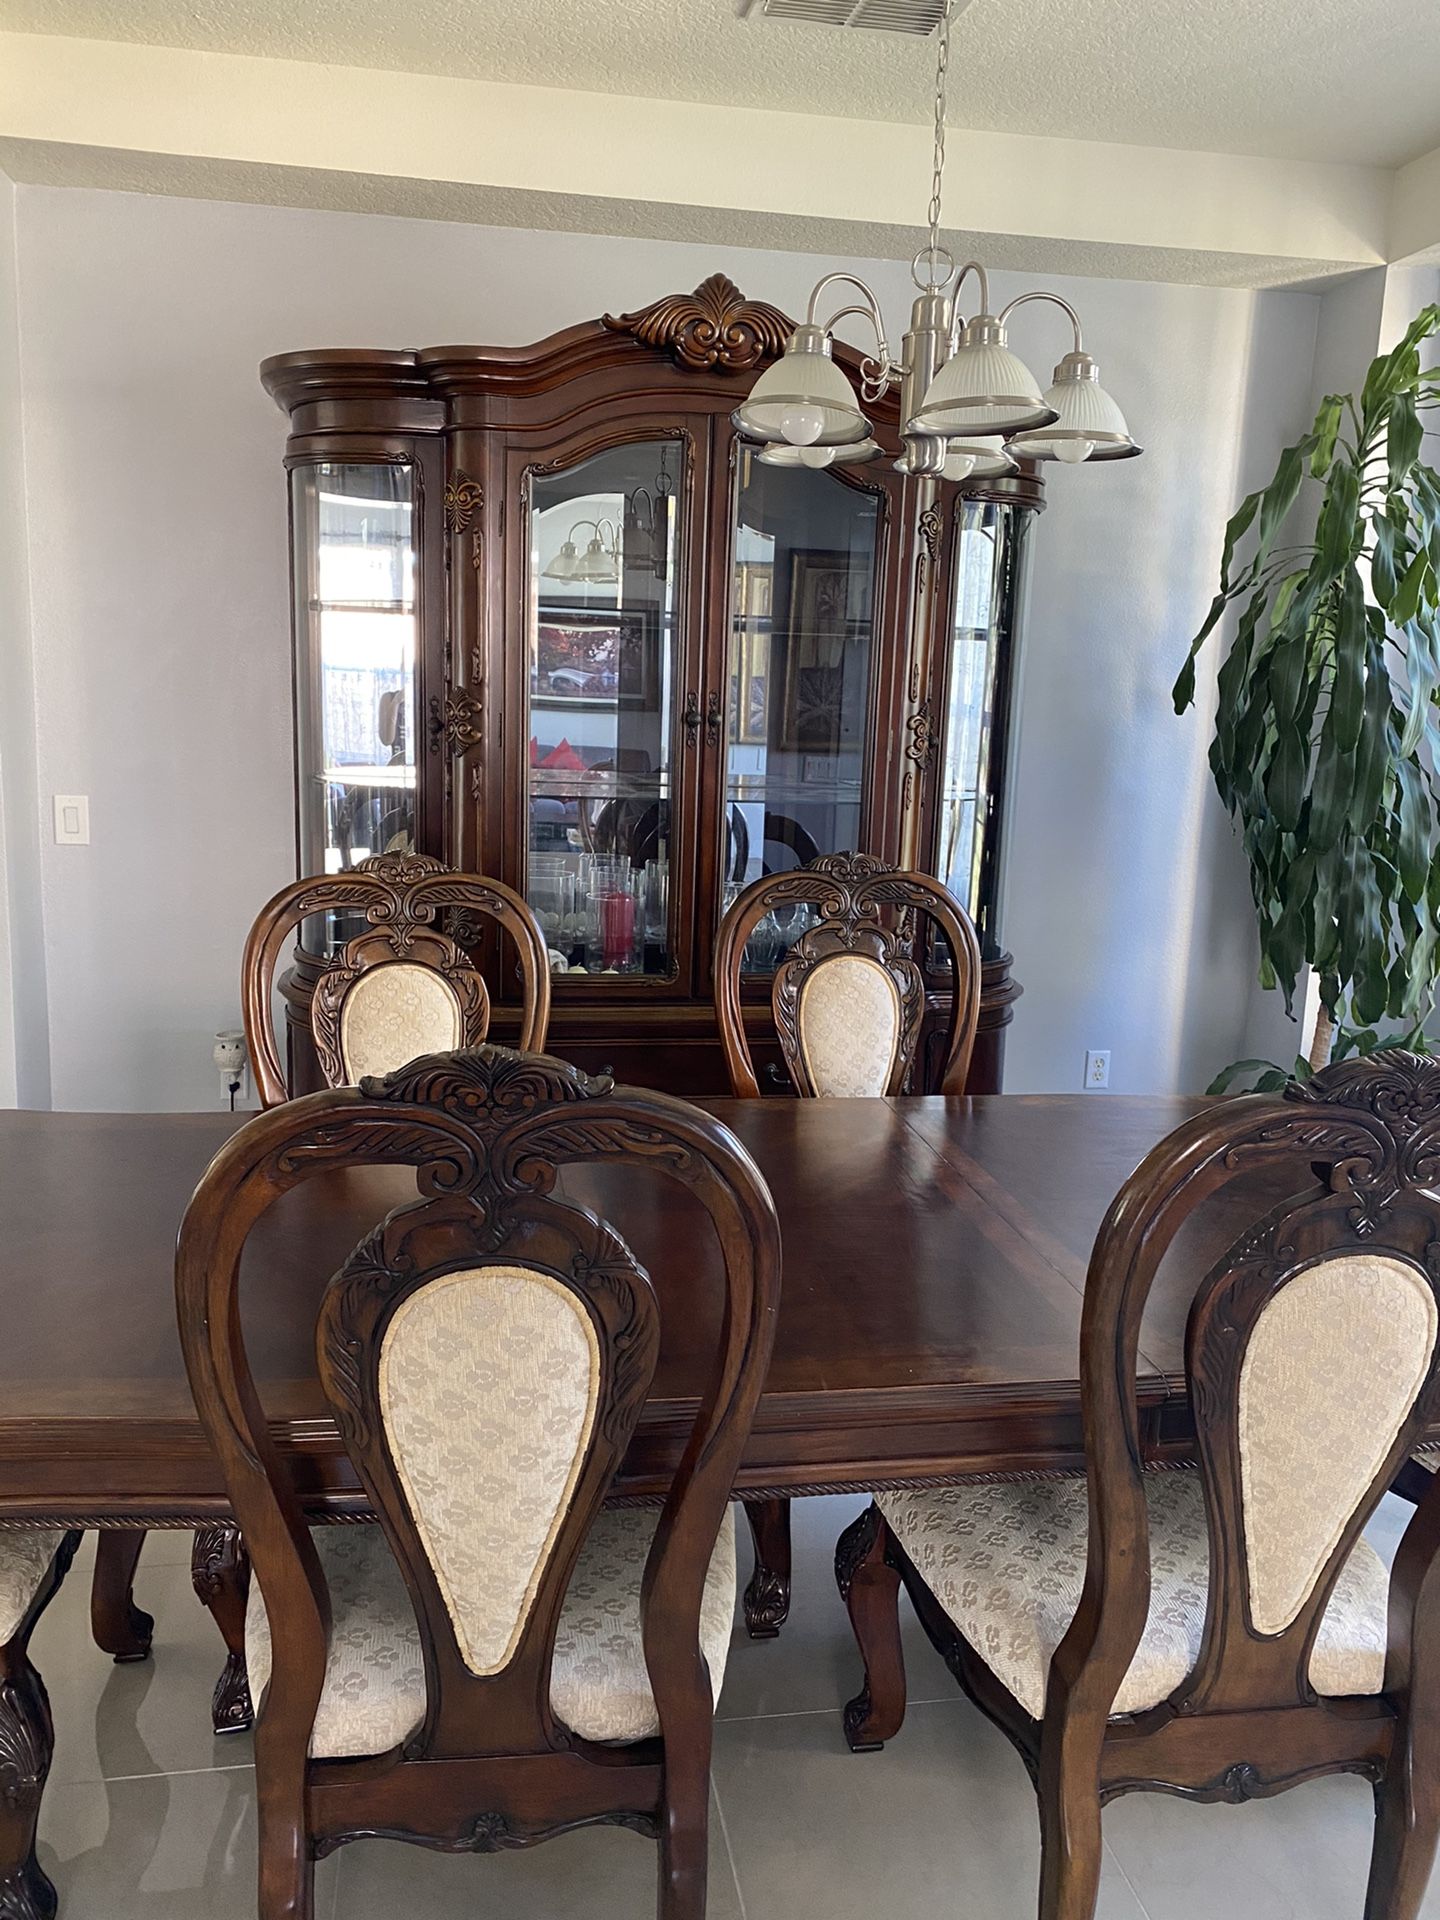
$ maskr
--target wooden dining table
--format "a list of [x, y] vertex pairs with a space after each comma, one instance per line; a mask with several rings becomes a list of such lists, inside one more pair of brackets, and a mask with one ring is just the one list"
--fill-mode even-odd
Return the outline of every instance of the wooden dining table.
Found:
[[[782, 1301], [772, 1363], [736, 1487], [751, 1499], [1069, 1468], [1080, 1463], [1079, 1332], [1088, 1251], [1110, 1199], [1142, 1155], [1199, 1104], [1179, 1097], [1003, 1096], [960, 1098], [701, 1100], [749, 1149], [774, 1191], [783, 1237]], [[0, 1526], [209, 1527], [229, 1518], [223, 1481], [191, 1404], [173, 1315], [172, 1248], [185, 1203], [211, 1155], [243, 1119], [222, 1114], [7, 1113], [0, 1127]], [[317, 1176], [279, 1201], [254, 1230], [242, 1277], [242, 1315], [257, 1388], [307, 1509], [317, 1520], [360, 1511], [365, 1500], [322, 1395], [312, 1356], [316, 1307], [325, 1282], [372, 1224], [415, 1191], [408, 1171], [369, 1169]], [[660, 1365], [619, 1485], [622, 1494], [651, 1495], [666, 1486], [688, 1429], [721, 1310], [719, 1257], [693, 1198], [661, 1174], [571, 1169], [563, 1185], [618, 1226], [656, 1281], [664, 1317]], [[1147, 1451], [1183, 1450], [1190, 1434], [1181, 1355], [1187, 1291], [1161, 1279], [1142, 1336], [1138, 1389]]]

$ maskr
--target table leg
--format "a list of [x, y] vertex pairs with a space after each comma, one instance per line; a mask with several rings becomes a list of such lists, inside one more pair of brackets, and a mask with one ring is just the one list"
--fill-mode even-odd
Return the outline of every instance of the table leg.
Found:
[[33, 1627], [60, 1586], [82, 1536], [78, 1531], [66, 1534], [35, 1597], [12, 1637], [0, 1647], [0, 1920], [52, 1920], [58, 1905], [56, 1890], [36, 1861], [34, 1842], [43, 1790], [53, 1754], [53, 1722], [44, 1683], [28, 1659], [28, 1643]]
[[776, 1638], [788, 1615], [790, 1600], [791, 1562], [790, 1502], [786, 1499], [744, 1503], [755, 1549], [755, 1568], [744, 1595], [744, 1612], [749, 1636], [758, 1639]]
[[117, 1664], [144, 1661], [150, 1654], [154, 1622], [152, 1616], [135, 1606], [132, 1588], [135, 1569], [147, 1535], [140, 1529], [99, 1529], [97, 1535], [97, 1551], [91, 1591], [91, 1629], [97, 1647], [113, 1656]]
[[192, 1551], [192, 1582], [197, 1596], [214, 1618], [227, 1648], [227, 1658], [212, 1699], [212, 1724], [217, 1735], [248, 1730], [254, 1723], [245, 1658], [245, 1620], [250, 1586], [250, 1562], [238, 1529], [230, 1525], [197, 1530]]

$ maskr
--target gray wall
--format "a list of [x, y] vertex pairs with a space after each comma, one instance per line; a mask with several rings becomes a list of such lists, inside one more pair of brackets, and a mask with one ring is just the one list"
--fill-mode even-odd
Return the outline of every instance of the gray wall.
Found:
[[[54, 1103], [61, 1108], [216, 1105], [210, 1035], [237, 1020], [237, 955], [254, 908], [293, 872], [283, 420], [258, 386], [262, 356], [301, 346], [527, 340], [606, 308], [632, 308], [723, 267], [748, 291], [796, 311], [818, 270], [814, 260], [779, 254], [31, 187], [18, 201], [39, 789], [90, 794], [92, 845], [41, 850]], [[1086, 1047], [1111, 1047], [1115, 1089], [1193, 1088], [1251, 1043], [1254, 940], [1243, 868], [1205, 769], [1214, 656], [1196, 715], [1174, 718], [1168, 689], [1208, 599], [1225, 517], [1308, 415], [1317, 297], [1079, 280], [1053, 282], [1080, 305], [1101, 370], [1148, 448], [1144, 459], [1089, 471], [1057, 471], [1035, 541], [1006, 930], [1026, 992], [1012, 1030], [1008, 1084], [1017, 1091], [1078, 1088]], [[1026, 308], [1013, 338], [1042, 376], [1068, 343], [1058, 315]], [[892, 263], [860, 263], [898, 320], [907, 307], [908, 272]], [[1004, 274], [996, 301], [1022, 289]]]
[[0, 174], [0, 1103], [48, 1107], [50, 1095], [36, 775], [36, 712], [32, 675], [18, 303], [18, 267], [15, 188]]

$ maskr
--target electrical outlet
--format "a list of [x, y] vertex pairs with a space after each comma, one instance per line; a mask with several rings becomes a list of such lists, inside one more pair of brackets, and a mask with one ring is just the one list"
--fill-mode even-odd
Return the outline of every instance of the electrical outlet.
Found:
[[1084, 1086], [1086, 1090], [1107, 1089], [1109, 1082], [1111, 1055], [1109, 1050], [1092, 1050], [1087, 1051], [1085, 1058]]

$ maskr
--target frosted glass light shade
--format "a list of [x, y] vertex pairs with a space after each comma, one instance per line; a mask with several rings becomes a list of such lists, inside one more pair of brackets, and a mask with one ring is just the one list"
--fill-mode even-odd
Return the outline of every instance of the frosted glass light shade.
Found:
[[605, 548], [599, 538], [595, 537], [590, 542], [584, 555], [580, 557], [575, 569], [575, 577], [584, 581], [594, 583], [614, 583], [618, 578], [617, 557], [613, 551]]
[[1055, 410], [1041, 393], [1034, 375], [1006, 344], [1005, 329], [989, 315], [980, 315], [966, 327], [960, 345], [934, 376], [907, 431], [941, 435], [1010, 434], [1046, 425], [1055, 418]]
[[762, 463], [779, 467], [823, 469], [830, 466], [856, 464], [872, 459], [881, 451], [872, 437], [840, 446], [808, 445], [803, 447], [784, 443], [770, 444], [761, 449], [756, 456]]
[[543, 569], [544, 577], [566, 580], [575, 578], [580, 562], [580, 558], [573, 540], [566, 540], [548, 566]]
[[1095, 363], [1088, 354], [1078, 351], [1066, 356], [1056, 368], [1054, 382], [1044, 397], [1054, 409], [1056, 418], [1050, 425], [1011, 438], [1010, 449], [1019, 456], [1038, 460], [1103, 461], [1137, 456], [1143, 450], [1132, 440], [1123, 414], [1114, 400], [1099, 383]]
[[980, 479], [993, 478], [1015, 471], [1017, 463], [1002, 441], [998, 438], [966, 437], [951, 440], [948, 445], [943, 477], [949, 480]]
[[743, 433], [768, 443], [840, 447], [864, 440], [871, 431], [848, 380], [832, 359], [830, 338], [820, 327], [801, 325], [794, 331], [783, 355], [759, 376], [744, 403], [733, 413], [734, 424]]

